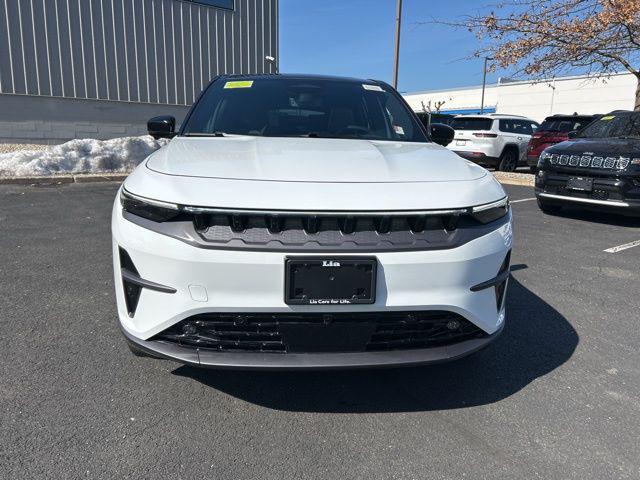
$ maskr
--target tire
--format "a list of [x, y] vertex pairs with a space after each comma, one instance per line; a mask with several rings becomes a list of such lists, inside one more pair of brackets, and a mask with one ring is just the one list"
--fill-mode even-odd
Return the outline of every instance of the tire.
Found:
[[561, 206], [557, 205], [551, 205], [542, 201], [538, 198], [537, 201], [538, 206], [543, 213], [548, 214], [553, 214], [559, 212], [562, 208]]
[[516, 153], [512, 148], [508, 148], [503, 151], [500, 157], [498, 167], [498, 171], [511, 172], [515, 171], [518, 165], [518, 158]]

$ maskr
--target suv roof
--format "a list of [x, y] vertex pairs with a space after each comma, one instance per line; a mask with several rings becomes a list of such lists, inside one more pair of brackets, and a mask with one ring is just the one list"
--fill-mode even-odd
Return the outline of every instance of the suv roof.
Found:
[[518, 115], [504, 114], [490, 113], [488, 114], [466, 114], [456, 115], [455, 119], [456, 118], [484, 118], [488, 119], [505, 118], [514, 118], [530, 120], [529, 118], [524, 116]]
[[599, 117], [597, 116], [601, 116], [601, 114], [579, 114], [575, 113], [573, 114], [556, 114], [549, 116], [546, 117], [545, 120], [554, 119], [560, 119], [565, 118], [569, 119], [576, 118], [586, 118], [584, 119]]
[[387, 84], [379, 80], [351, 77], [330, 75], [318, 74], [297, 74], [289, 73], [287, 74], [277, 73], [272, 74], [268, 73], [257, 73], [255, 74], [226, 74], [220, 75], [215, 78], [234, 79], [249, 79], [256, 80], [262, 78], [283, 78], [306, 79], [329, 80], [350, 81], [358, 83], [368, 83]]

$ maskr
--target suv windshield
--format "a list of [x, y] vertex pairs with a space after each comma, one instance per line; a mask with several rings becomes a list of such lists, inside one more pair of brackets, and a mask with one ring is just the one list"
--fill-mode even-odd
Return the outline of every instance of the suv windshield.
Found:
[[605, 115], [582, 130], [578, 136], [580, 138], [625, 138], [629, 137], [634, 138], [640, 138], [640, 112], [619, 112]]
[[437, 123], [449, 125], [454, 121], [454, 116], [447, 114], [438, 113], [434, 113], [432, 114], [431, 115], [431, 123]]
[[427, 126], [429, 122], [429, 116], [430, 118], [430, 123], [438, 123], [448, 125], [450, 125], [454, 119], [452, 115], [436, 113], [429, 114], [425, 112], [416, 112], [416, 116], [419, 118], [423, 125]]
[[450, 125], [455, 130], [491, 130], [493, 120], [484, 118], [455, 118]]
[[426, 136], [410, 111], [395, 92], [382, 85], [351, 80], [283, 77], [276, 76], [267, 78], [220, 79], [211, 84], [198, 101], [181, 134], [189, 136], [229, 134], [274, 137], [311, 137], [428, 142]]
[[555, 117], [551, 118], [545, 119], [537, 131], [544, 132], [561, 132], [565, 133], [581, 129], [592, 121], [593, 117]]

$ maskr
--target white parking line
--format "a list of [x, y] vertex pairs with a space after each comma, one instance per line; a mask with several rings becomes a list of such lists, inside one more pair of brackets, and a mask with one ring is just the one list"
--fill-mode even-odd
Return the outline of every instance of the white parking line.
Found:
[[633, 247], [640, 246], [640, 240], [639, 240], [628, 243], [610, 248], [604, 250], [604, 252], [611, 253], [616, 253]]
[[510, 200], [511, 205], [512, 204], [515, 203], [529, 201], [537, 199], [534, 197], [531, 198], [529, 198], [514, 200]]

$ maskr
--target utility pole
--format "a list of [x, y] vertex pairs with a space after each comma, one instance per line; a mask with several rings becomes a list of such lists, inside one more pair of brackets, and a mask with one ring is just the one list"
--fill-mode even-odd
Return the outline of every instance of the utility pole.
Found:
[[484, 112], [485, 89], [486, 85], [487, 63], [488, 60], [493, 60], [493, 58], [489, 57], [485, 57], [484, 60], [483, 81], [482, 90], [481, 103], [480, 114], [483, 114]]
[[395, 43], [394, 71], [393, 80], [393, 87], [397, 89], [398, 77], [399, 60], [400, 38], [401, 27], [402, 7], [402, 0], [397, 0], [396, 22]]

